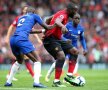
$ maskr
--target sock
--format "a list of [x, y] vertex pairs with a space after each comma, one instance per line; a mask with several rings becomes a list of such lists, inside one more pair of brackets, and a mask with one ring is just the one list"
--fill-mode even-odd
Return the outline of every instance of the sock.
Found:
[[63, 67], [63, 69], [67, 66], [68, 62], [65, 60]]
[[39, 62], [34, 62], [34, 83], [39, 84], [40, 83], [39, 80], [41, 72], [41, 63]]
[[76, 63], [76, 60], [70, 60], [69, 62], [68, 73], [73, 73]]
[[12, 81], [12, 79], [18, 70], [18, 69], [20, 66], [20, 64], [16, 61], [12, 66], [9, 77], [7, 81], [10, 85]]
[[55, 63], [57, 62], [54, 62], [51, 66], [47, 73], [48, 76], [52, 76], [51, 75], [55, 68]]
[[58, 60], [56, 61], [55, 72], [55, 79], [59, 80], [62, 73], [62, 69], [65, 59], [63, 60]]
[[78, 70], [78, 60], [77, 62], [74, 69], [73, 74], [76, 74]]
[[32, 67], [29, 61], [29, 59], [26, 59], [25, 61], [24, 59], [26, 67], [29, 72], [30, 73], [32, 77], [34, 77], [34, 73], [32, 69]]
[[12, 65], [8, 73], [9, 76], [10, 74], [10, 72], [13, 65], [16, 61], [11, 63], [13, 64]]

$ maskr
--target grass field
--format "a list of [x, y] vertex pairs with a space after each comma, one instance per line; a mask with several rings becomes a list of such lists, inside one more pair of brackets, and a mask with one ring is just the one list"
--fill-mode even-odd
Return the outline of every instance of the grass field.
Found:
[[[81, 75], [85, 77], [86, 81], [86, 85], [83, 87], [74, 87], [70, 85], [66, 84], [67, 87], [63, 88], [56, 87], [52, 87], [52, 82], [54, 77], [54, 73], [52, 76], [50, 82], [48, 82], [48, 83], [44, 81], [44, 78], [47, 70], [43, 70], [41, 80], [42, 83], [48, 86], [48, 88], [41, 89], [37, 88], [34, 88], [32, 87], [33, 81], [32, 77], [26, 72], [28, 71], [20, 71], [17, 75], [16, 73], [16, 78], [18, 78], [18, 81], [13, 81], [13, 87], [4, 87], [4, 84], [6, 80], [6, 78], [5, 78], [8, 71], [0, 71], [0, 90], [108, 90], [108, 70], [79, 70], [79, 72]], [[62, 82], [62, 80], [64, 76], [62, 76], [61, 80]]]

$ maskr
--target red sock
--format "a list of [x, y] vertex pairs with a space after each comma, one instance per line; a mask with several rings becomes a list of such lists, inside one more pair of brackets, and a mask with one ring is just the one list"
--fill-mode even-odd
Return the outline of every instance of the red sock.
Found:
[[60, 79], [60, 77], [62, 73], [62, 68], [55, 68], [55, 79]]
[[75, 68], [76, 62], [78, 61], [74, 60], [70, 60], [69, 62], [68, 73], [73, 73], [73, 72]]
[[33, 77], [34, 77], [34, 73], [32, 69], [32, 67], [29, 61], [27, 60], [25, 60], [25, 64], [27, 69], [31, 75]]

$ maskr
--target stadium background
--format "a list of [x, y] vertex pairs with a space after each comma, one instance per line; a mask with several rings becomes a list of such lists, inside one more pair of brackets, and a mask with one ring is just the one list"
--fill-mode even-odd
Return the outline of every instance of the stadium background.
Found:
[[[105, 68], [107, 68], [108, 60], [108, 0], [80, 0], [80, 7], [79, 12], [81, 16], [81, 23], [85, 28], [85, 36], [87, 43], [88, 51], [89, 51], [87, 56], [85, 59], [81, 54], [79, 62], [84, 65], [88, 65], [90, 69], [95, 63], [95, 65], [99, 65], [100, 70], [104, 64]], [[26, 4], [34, 6], [36, 9], [38, 14], [44, 19], [44, 18], [53, 14], [59, 10], [64, 8], [66, 4], [70, 2], [70, 0], [8, 0], [0, 0], [0, 65], [1, 63], [0, 68], [1, 70], [1, 65], [6, 65], [10, 64], [14, 61], [14, 57], [12, 54], [10, 49], [6, 43], [6, 34], [9, 26], [12, 22], [16, 16], [21, 14], [21, 7], [25, 6]], [[53, 58], [46, 52], [43, 46], [38, 43], [36, 39], [31, 36], [30, 37], [37, 48], [37, 50], [42, 60], [42, 63], [51, 63]], [[40, 28], [40, 26], [36, 24], [36, 28]], [[42, 34], [39, 34], [39, 37], [42, 38]], [[79, 47], [81, 50], [80, 44]]]

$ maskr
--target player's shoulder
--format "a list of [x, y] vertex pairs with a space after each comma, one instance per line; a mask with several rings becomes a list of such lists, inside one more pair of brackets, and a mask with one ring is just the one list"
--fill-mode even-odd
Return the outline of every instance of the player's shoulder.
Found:
[[61, 10], [54, 14], [55, 15], [60, 16], [61, 15], [66, 17], [67, 15], [66, 10]]
[[84, 31], [85, 30], [83, 26], [80, 24], [78, 24], [78, 29], [81, 29], [79, 30]]
[[65, 25], [68, 26], [72, 26], [72, 21], [70, 21]]
[[37, 14], [32, 14], [34, 18], [35, 17], [41, 17]]

